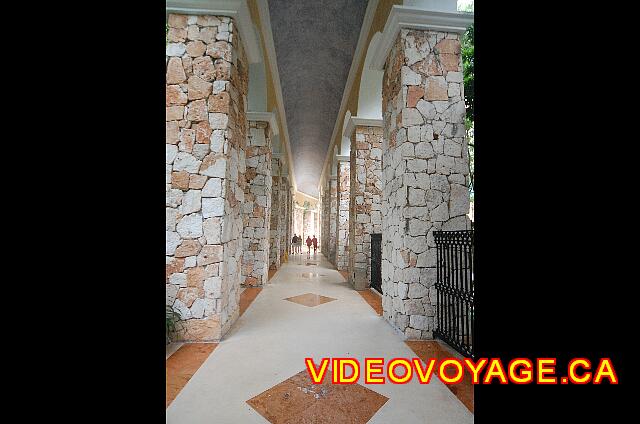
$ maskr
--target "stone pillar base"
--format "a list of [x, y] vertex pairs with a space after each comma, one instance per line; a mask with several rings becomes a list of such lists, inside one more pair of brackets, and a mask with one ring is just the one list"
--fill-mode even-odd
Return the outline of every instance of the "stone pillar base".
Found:
[[367, 274], [366, 270], [358, 270], [356, 269], [351, 276], [351, 283], [355, 290], [364, 290], [368, 289], [369, 285], [369, 279], [367, 278]]

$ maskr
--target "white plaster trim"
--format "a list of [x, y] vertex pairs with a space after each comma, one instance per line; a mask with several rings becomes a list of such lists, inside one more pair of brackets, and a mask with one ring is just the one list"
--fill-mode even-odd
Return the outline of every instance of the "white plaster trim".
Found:
[[310, 199], [315, 202], [318, 202], [319, 199], [316, 197], [299, 190], [296, 189], [296, 192]]
[[247, 117], [247, 120], [252, 121], [264, 122], [268, 122], [270, 130], [273, 135], [279, 135], [279, 130], [275, 112], [254, 112], [250, 111], [246, 113]]
[[383, 119], [363, 118], [355, 117], [351, 116], [345, 127], [344, 131], [343, 136], [350, 138], [356, 126], [364, 126], [379, 127], [383, 127]]
[[472, 13], [460, 12], [446, 12], [420, 9], [416, 7], [394, 5], [391, 10], [385, 25], [382, 37], [380, 41], [376, 46], [377, 50], [374, 55], [370, 67], [373, 70], [383, 70], [389, 52], [400, 30], [404, 28], [424, 30], [430, 30], [457, 33], [464, 33], [468, 27], [474, 22], [474, 16]]
[[367, 49], [366, 43], [369, 32], [378, 6], [379, 0], [369, 0], [363, 21], [356, 48], [349, 72], [347, 81], [345, 85], [339, 110], [330, 141], [330, 143], [325, 160], [319, 182], [321, 182], [326, 174], [331, 161], [332, 153], [334, 145], [333, 141], [336, 137], [341, 121], [340, 117], [344, 116], [349, 93], [354, 83], [356, 73], [360, 63], [362, 61]]
[[245, 49], [249, 63], [257, 63], [262, 61], [259, 43], [247, 4], [247, 0], [166, 0], [166, 13], [172, 13], [194, 15], [210, 15], [227, 16], [233, 18], [236, 25]]
[[277, 58], [275, 50], [267, 0], [256, 0], [257, 7], [262, 30], [262, 36], [266, 50], [265, 54], [272, 77], [272, 81], [275, 89], [276, 101], [279, 116], [281, 117], [282, 127], [278, 129], [282, 134], [281, 140], [288, 158], [287, 163], [288, 173], [293, 190], [297, 190], [297, 185], [294, 172], [286, 116], [283, 100], [282, 91], [277, 64]]

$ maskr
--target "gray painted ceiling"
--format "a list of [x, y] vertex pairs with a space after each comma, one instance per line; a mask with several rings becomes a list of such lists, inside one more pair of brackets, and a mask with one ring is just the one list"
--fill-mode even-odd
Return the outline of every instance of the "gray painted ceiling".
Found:
[[317, 197], [319, 180], [336, 119], [367, 5], [367, 0], [269, 0], [270, 17], [277, 59], [278, 71], [280, 78], [297, 187], [302, 192]]

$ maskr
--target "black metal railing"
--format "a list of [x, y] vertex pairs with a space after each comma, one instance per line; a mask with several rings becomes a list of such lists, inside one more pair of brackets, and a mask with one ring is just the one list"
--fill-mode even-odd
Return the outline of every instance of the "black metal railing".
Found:
[[437, 252], [437, 280], [435, 286], [437, 290], [437, 319], [433, 336], [441, 339], [465, 356], [473, 357], [474, 301], [474, 276], [473, 269], [474, 230], [465, 230], [461, 231], [435, 231], [434, 236]]

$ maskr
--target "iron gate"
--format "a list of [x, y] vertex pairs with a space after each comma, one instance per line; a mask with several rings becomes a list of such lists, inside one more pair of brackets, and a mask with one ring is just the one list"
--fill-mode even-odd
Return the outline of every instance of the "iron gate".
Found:
[[473, 262], [474, 230], [464, 230], [462, 231], [435, 231], [434, 235], [437, 251], [437, 280], [435, 286], [437, 290], [437, 320], [434, 335], [446, 342], [463, 355], [473, 357], [474, 299], [474, 285]]
[[382, 249], [381, 244], [382, 234], [376, 233], [370, 234], [371, 238], [371, 287], [377, 291], [382, 294], [381, 284], [382, 280], [381, 271], [381, 265]]

